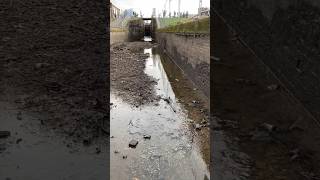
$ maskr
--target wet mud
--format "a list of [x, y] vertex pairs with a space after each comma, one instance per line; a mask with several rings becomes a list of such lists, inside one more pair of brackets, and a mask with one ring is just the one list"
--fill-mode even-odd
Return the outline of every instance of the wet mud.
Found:
[[[136, 71], [136, 76], [142, 75], [147, 77], [149, 84], [144, 82], [144, 86], [150, 87], [151, 94], [146, 94], [146, 96], [153, 97], [153, 101], [145, 101], [137, 106], [134, 101], [142, 102], [135, 97], [128, 99], [119, 92], [123, 90], [115, 87], [111, 89], [111, 126], [110, 142], [111, 148], [110, 152], [111, 160], [111, 179], [189, 179], [204, 179], [210, 177], [209, 170], [209, 137], [208, 102], [195, 87], [185, 76], [181, 70], [168, 58], [158, 52], [155, 44], [153, 42], [152, 46], [146, 46], [140, 50], [142, 62], [139, 66], [141, 72]], [[132, 140], [139, 141], [135, 148], [129, 147], [129, 142]], [[131, 47], [130, 42], [126, 46]]]
[[[213, 133], [221, 136], [213, 136], [214, 150], [213, 164], [217, 167], [213, 169], [217, 177], [224, 179], [284, 180], [294, 180], [315, 179], [319, 179], [319, 143], [316, 143], [320, 136], [318, 124], [303, 107], [264, 64], [242, 43], [237, 35], [232, 33], [220, 18], [216, 17], [214, 27], [214, 57], [212, 57], [213, 65], [213, 86], [214, 91], [212, 113], [217, 122], [213, 127]], [[219, 142], [224, 143], [225, 147], [219, 146]]]

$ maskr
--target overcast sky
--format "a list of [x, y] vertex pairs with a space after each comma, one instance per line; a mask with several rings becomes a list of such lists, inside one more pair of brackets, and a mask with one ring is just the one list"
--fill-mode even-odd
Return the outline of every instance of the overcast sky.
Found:
[[[132, 8], [138, 13], [142, 12], [143, 15], [147, 17], [152, 15], [152, 8], [156, 8], [156, 11], [157, 15], [162, 12], [166, 0], [111, 0], [111, 2], [121, 9], [123, 10]], [[191, 14], [196, 14], [198, 10], [199, 4], [199, 0], [181, 0], [181, 5], [180, 10], [181, 8], [180, 12], [187, 11]], [[173, 11], [178, 11], [178, 0], [171, 0], [171, 10], [173, 14]], [[203, 7], [210, 7], [210, 0], [202, 0]], [[169, 0], [167, 0], [167, 10], [169, 10]]]

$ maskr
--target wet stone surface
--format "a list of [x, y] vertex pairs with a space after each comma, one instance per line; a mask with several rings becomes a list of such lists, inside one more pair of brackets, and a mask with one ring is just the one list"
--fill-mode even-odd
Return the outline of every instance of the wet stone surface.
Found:
[[[209, 178], [208, 165], [207, 166], [209, 150], [203, 147], [209, 143], [208, 128], [204, 127], [196, 133], [193, 123], [200, 123], [202, 119], [206, 117], [207, 110], [201, 112], [200, 109], [206, 109], [203, 102], [198, 97], [191, 83], [182, 76], [182, 72], [179, 72], [177, 67], [173, 64], [168, 65], [168, 59], [165, 59], [157, 53], [155, 48], [147, 47], [141, 50], [144, 54], [143, 64], [138, 65], [147, 82], [143, 81], [135, 86], [149, 87], [151, 93], [141, 95], [149, 98], [156, 97], [153, 101], [146, 101], [137, 105], [135, 101], [141, 102], [139, 98], [129, 98], [121, 94], [121, 90], [113, 81], [111, 89], [111, 120], [110, 124], [111, 130], [110, 138], [111, 152], [118, 152], [111, 154], [111, 179], [167, 179], [185, 180], [192, 179], [204, 179], [206, 175]], [[198, 102], [196, 107], [187, 105], [195, 99]], [[129, 148], [128, 143], [135, 145], [135, 148]], [[140, 74], [132, 74], [134, 78]], [[123, 49], [128, 48], [124, 44]], [[134, 139], [137, 142], [129, 142]], [[177, 87], [184, 89], [180, 91]], [[184, 92], [186, 89], [188, 93]]]

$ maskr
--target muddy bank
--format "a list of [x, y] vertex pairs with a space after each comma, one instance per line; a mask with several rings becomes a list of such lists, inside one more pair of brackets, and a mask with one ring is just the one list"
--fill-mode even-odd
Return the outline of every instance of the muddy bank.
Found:
[[144, 54], [144, 49], [149, 48], [155, 45], [148, 42], [127, 42], [125, 43], [116, 43], [111, 46], [111, 62], [110, 66], [111, 72], [111, 88], [116, 90], [118, 96], [122, 97], [124, 100], [137, 107], [149, 103], [156, 103], [160, 99], [155, 94], [154, 86], [158, 81], [144, 73], [145, 65], [145, 59], [149, 56], [146, 54]]
[[[225, 173], [244, 179], [267, 180], [271, 179], [278, 180], [286, 180], [317, 179], [319, 176], [319, 170], [320, 146], [317, 142], [320, 136], [319, 131], [319, 126], [309, 113], [296, 101], [281, 83], [263, 63], [230, 32], [221, 19], [216, 16], [214, 27], [214, 42], [213, 75], [214, 98], [212, 111], [217, 119], [217, 125], [213, 127], [213, 132], [227, 135], [230, 140], [226, 142], [228, 149], [235, 150], [241, 154], [247, 154], [244, 156], [234, 156], [219, 148], [214, 148], [215, 157], [232, 165], [224, 169]], [[247, 170], [234, 171], [233, 161]], [[213, 139], [214, 142], [220, 139]]]
[[38, 120], [55, 130], [75, 139], [80, 142], [84, 139], [98, 136], [102, 120], [108, 117], [108, 99], [104, 93], [107, 89], [107, 63], [106, 59], [107, 45], [107, 36], [105, 22], [105, 13], [106, 6], [103, 2], [69, 1], [51, 1], [45, 2], [34, 0], [25, 2], [19, 1], [2, 1], [0, 5], [2, 14], [0, 31], [1, 35], [1, 40], [0, 52], [2, 77], [7, 79], [10, 86], [18, 90], [24, 96], [14, 96], [19, 107], [29, 111], [35, 112], [43, 115], [43, 119]]

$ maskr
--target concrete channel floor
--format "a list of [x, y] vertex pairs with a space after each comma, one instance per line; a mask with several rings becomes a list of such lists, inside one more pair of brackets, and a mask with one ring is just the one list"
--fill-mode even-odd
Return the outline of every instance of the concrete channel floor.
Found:
[[[145, 62], [144, 73], [153, 78], [158, 82], [153, 86], [157, 95], [163, 97], [156, 103], [147, 103], [136, 107], [127, 102], [117, 94], [117, 89], [112, 86], [111, 91], [111, 144], [111, 179], [170, 179], [202, 179], [209, 176], [208, 167], [208, 156], [204, 155], [210, 151], [207, 149], [209, 140], [208, 133], [209, 128], [203, 127], [199, 130], [195, 130], [194, 124], [203, 120], [205, 114], [201, 108], [204, 99], [199, 98], [199, 92], [193, 85], [183, 74], [179, 68], [169, 59], [159, 55], [155, 48], [142, 49], [147, 56], [143, 62]], [[128, 144], [133, 139], [139, 142], [134, 148], [130, 148]], [[128, 77], [118, 76], [117, 82], [124, 80], [129, 83]], [[122, 46], [122, 52], [131, 45], [129, 41]], [[115, 65], [111, 61], [111, 65], [114, 69], [120, 65]], [[142, 138], [146, 135], [150, 135], [150, 139]], [[165, 99], [169, 99], [169, 104]], [[126, 66], [129, 64], [123, 64], [121, 65]], [[193, 103], [193, 100], [198, 101]]]
[[211, 107], [213, 115], [220, 120], [218, 124], [221, 128], [213, 128], [213, 134], [218, 134], [222, 132], [228, 136], [227, 148], [219, 148], [220, 136], [212, 137], [213, 145], [212, 160], [214, 164], [213, 171], [216, 177], [220, 179], [281, 180], [292, 180], [319, 179], [320, 175], [320, 166], [319, 162], [320, 158], [320, 128], [314, 118], [305, 110], [276, 78], [266, 66], [242, 43], [233, 35], [226, 25], [223, 20], [215, 16], [213, 27], [213, 52], [214, 56], [211, 69], [213, 76], [212, 103], [213, 107]]

